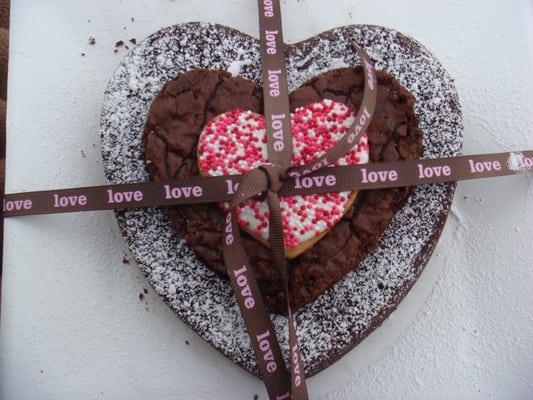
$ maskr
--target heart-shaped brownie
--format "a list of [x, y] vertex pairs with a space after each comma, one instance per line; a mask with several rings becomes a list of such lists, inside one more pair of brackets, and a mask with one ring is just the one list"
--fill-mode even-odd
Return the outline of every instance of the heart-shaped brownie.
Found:
[[[153, 179], [186, 178], [199, 175], [198, 162], [198, 142], [207, 122], [221, 114], [248, 107], [250, 112], [262, 112], [262, 90], [255, 82], [239, 77], [234, 77], [224, 71], [196, 69], [177, 75], [165, 85], [152, 102], [144, 131], [143, 146], [148, 169]], [[354, 270], [376, 244], [378, 239], [398, 209], [402, 207], [409, 193], [409, 188], [395, 188], [390, 190], [366, 192], [331, 225], [327, 235], [288, 264], [290, 304], [296, 310], [311, 302], [349, 272]], [[413, 97], [392, 76], [382, 71], [376, 71], [378, 86], [375, 115], [367, 131], [371, 162], [415, 159], [420, 156], [422, 135], [413, 108]], [[225, 217], [215, 203], [174, 207], [169, 210], [172, 227], [184, 237], [202, 262], [215, 271], [225, 274], [226, 269], [222, 253], [222, 239]], [[306, 82], [290, 94], [291, 113], [325, 99], [341, 103], [349, 110], [357, 110], [362, 99], [364, 83], [362, 66], [351, 68], [342, 68], [325, 72]], [[274, 311], [284, 313], [286, 299], [271, 250], [248, 235], [242, 239], [266, 303]], [[221, 153], [220, 164], [226, 157]]]
[[[200, 171], [203, 176], [222, 176], [244, 174], [255, 168], [268, 163], [265, 124], [264, 116], [249, 111], [234, 110], [220, 115], [208, 122], [199, 137], [197, 155]], [[356, 191], [281, 197], [280, 202], [284, 239], [285, 253], [289, 260], [299, 255], [317, 242], [339, 221], [352, 205], [357, 195]], [[291, 115], [291, 127], [293, 142], [292, 167], [310, 163], [333, 147], [350, 128], [355, 119], [355, 112], [345, 104], [326, 99], [296, 109]], [[265, 199], [255, 198], [241, 203], [236, 209], [238, 223], [246, 232], [266, 246], [269, 246], [269, 208]], [[368, 162], [368, 141], [365, 133], [357, 145], [337, 161], [334, 165], [353, 165]], [[324, 176], [314, 177], [316, 186], [332, 185]], [[224, 211], [230, 210], [227, 202], [221, 204]]]
[[[259, 45], [257, 39], [223, 26], [201, 23], [187, 23], [163, 29], [144, 40], [123, 59], [107, 87], [102, 116], [103, 157], [106, 174], [111, 183], [142, 181], [154, 177], [186, 177], [197, 174], [196, 150], [198, 135], [210, 119], [224, 112], [239, 108], [261, 113], [262, 101]], [[361, 192], [348, 212], [322, 240], [293, 260], [290, 267], [293, 292], [291, 300], [298, 307], [306, 303], [296, 314], [301, 353], [307, 374], [312, 375], [333, 362], [363, 339], [391, 313], [417, 279], [432, 251], [447, 216], [454, 188], [452, 184], [434, 184], [412, 188]], [[292, 110], [327, 97], [356, 109], [361, 97], [362, 77], [356, 66], [361, 63], [350, 44], [355, 41], [369, 52], [379, 73], [378, 108], [369, 133], [370, 162], [410, 158], [419, 151], [420, 141], [409, 133], [409, 122], [393, 111], [414, 101], [414, 111], [423, 135], [423, 157], [441, 157], [459, 155], [462, 137], [461, 115], [453, 82], [437, 60], [419, 43], [395, 31], [375, 26], [349, 26], [335, 29], [285, 48]], [[195, 205], [170, 209], [134, 209], [117, 211], [116, 216], [125, 238], [147, 280], [174, 311], [203, 338], [245, 369], [258, 374], [255, 356], [229, 282], [213, 271], [225, 273], [217, 245], [221, 211], [217, 205]], [[268, 305], [274, 309], [283, 301], [275, 284], [275, 272], [269, 263], [269, 249], [254, 240], [244, 238]], [[286, 317], [274, 314], [271, 318], [287, 356]], [[149, 108], [160, 93], [165, 93], [161, 106], [149, 112], [151, 117], [158, 116], [157, 130], [146, 124]], [[362, 242], [374, 245], [374, 251], [367, 248], [361, 249]], [[344, 257], [346, 270], [336, 267]], [[176, 113], [180, 118], [165, 118], [167, 113]], [[194, 80], [187, 72], [199, 74]], [[148, 128], [143, 142], [145, 123]]]

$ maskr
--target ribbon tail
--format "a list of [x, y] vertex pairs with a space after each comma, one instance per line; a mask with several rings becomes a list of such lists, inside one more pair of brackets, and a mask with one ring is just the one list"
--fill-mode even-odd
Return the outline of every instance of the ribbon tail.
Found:
[[289, 393], [289, 376], [282, 353], [277, 340], [275, 331], [264, 303], [263, 298], [242, 242], [236, 215], [234, 207], [227, 213], [223, 247], [223, 252], [228, 274], [242, 315], [246, 325], [259, 366], [271, 399], [282, 398]]
[[289, 301], [288, 267], [285, 252], [283, 230], [283, 223], [278, 193], [270, 189], [267, 194], [267, 200], [269, 208], [270, 217], [269, 222], [269, 239], [274, 258], [280, 277], [280, 282], [286, 298], [286, 304], [289, 332], [290, 357], [291, 397], [294, 400], [307, 400], [308, 396], [307, 387], [305, 381], [304, 367], [299, 350], [298, 340], [292, 312]]

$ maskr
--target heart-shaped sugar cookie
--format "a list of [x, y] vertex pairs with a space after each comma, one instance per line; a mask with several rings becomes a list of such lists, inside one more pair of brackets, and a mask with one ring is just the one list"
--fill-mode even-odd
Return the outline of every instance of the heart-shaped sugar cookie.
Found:
[[[209, 121], [199, 137], [198, 148], [198, 163], [203, 176], [218, 176], [243, 174], [268, 162], [264, 117], [251, 111], [233, 110], [220, 115]], [[350, 207], [357, 196], [357, 191], [347, 192], [317, 194], [285, 197], [280, 199], [280, 205], [284, 235], [285, 253], [288, 258], [296, 257], [320, 240], [342, 217]], [[292, 167], [310, 163], [330, 149], [349, 129], [356, 117], [352, 109], [344, 104], [326, 99], [296, 109], [291, 115], [291, 128], [293, 139]], [[239, 205], [236, 210], [238, 221], [242, 228], [262, 243], [269, 246], [269, 210], [265, 199], [253, 198]], [[368, 162], [369, 152], [367, 136], [363, 135], [359, 143], [349, 152], [338, 160], [334, 165], [352, 165]], [[317, 186], [325, 186], [333, 184], [320, 175], [313, 184]], [[226, 212], [229, 207], [228, 203], [223, 203], [222, 207]]]

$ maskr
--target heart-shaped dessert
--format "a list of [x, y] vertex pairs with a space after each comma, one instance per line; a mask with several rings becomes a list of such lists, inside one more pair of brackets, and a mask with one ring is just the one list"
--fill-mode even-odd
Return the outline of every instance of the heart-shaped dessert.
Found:
[[[199, 137], [197, 157], [200, 171], [203, 176], [220, 176], [242, 174], [268, 163], [264, 117], [251, 111], [233, 110], [220, 115], [209, 121]], [[339, 221], [352, 205], [357, 195], [356, 191], [281, 197], [280, 202], [286, 256], [291, 259], [299, 255], [317, 242]], [[292, 167], [310, 163], [330, 149], [349, 129], [355, 119], [355, 112], [345, 104], [326, 99], [296, 109], [291, 115], [291, 125], [293, 144]], [[269, 246], [269, 210], [266, 200], [253, 198], [241, 204], [236, 208], [238, 222], [243, 229], [266, 246]], [[363, 135], [359, 143], [350, 151], [338, 160], [334, 165], [353, 165], [368, 162], [368, 145], [367, 136]], [[333, 184], [325, 176], [315, 177], [314, 186], [321, 187]], [[222, 203], [222, 208], [227, 212], [229, 208], [229, 203]]]
[[[262, 114], [261, 69], [258, 40], [237, 31], [215, 24], [189, 23], [163, 29], [139, 43], [121, 62], [107, 87], [102, 116], [103, 157], [106, 174], [111, 184], [151, 179], [183, 178], [199, 174], [196, 155], [199, 135], [211, 118], [239, 108]], [[411, 190], [404, 188], [360, 192], [350, 209], [322, 240], [290, 261], [291, 301], [295, 307], [301, 353], [307, 376], [312, 375], [334, 362], [376, 328], [395, 308], [417, 279], [433, 249], [446, 219], [454, 189], [454, 184], [419, 185]], [[372, 26], [349, 26], [334, 29], [299, 43], [285, 46], [291, 110], [328, 98], [356, 110], [361, 98], [363, 82], [359, 60], [350, 43], [354, 40], [370, 54], [378, 74], [378, 106], [368, 132], [370, 162], [391, 161], [421, 157], [446, 157], [460, 154], [462, 139], [461, 115], [453, 81], [432, 54], [417, 42], [393, 30]], [[116, 216], [127, 243], [144, 275], [166, 303], [198, 334], [232, 360], [253, 373], [258, 373], [256, 359], [229, 282], [221, 276], [224, 270], [219, 244], [224, 213], [216, 203], [161, 209], [132, 209], [116, 211]], [[244, 241], [267, 304], [274, 310], [280, 310], [283, 302], [269, 248], [244, 235]], [[286, 317], [272, 313], [272, 320], [287, 356]]]
[[[151, 104], [143, 136], [143, 147], [148, 169], [153, 179], [186, 178], [199, 175], [198, 162], [198, 141], [208, 121], [224, 113], [248, 107], [250, 112], [262, 113], [262, 89], [255, 82], [220, 71], [195, 69], [178, 75], [165, 84]], [[357, 267], [369, 251], [375, 247], [378, 239], [398, 209], [402, 207], [409, 193], [408, 187], [380, 191], [365, 192], [316, 244], [289, 262], [289, 301], [295, 310], [313, 301], [333, 284]], [[415, 159], [420, 156], [422, 135], [413, 108], [413, 98], [392, 76], [382, 71], [377, 71], [378, 93], [375, 114], [367, 131], [371, 162]], [[200, 259], [213, 270], [225, 274], [226, 269], [222, 253], [222, 237], [225, 215], [216, 204], [171, 207], [169, 211], [172, 227], [184, 237]], [[364, 83], [362, 67], [336, 69], [323, 73], [306, 82], [290, 94], [291, 111], [328, 99], [340, 103], [352, 110], [358, 109], [362, 99]], [[270, 249], [249, 236], [244, 236], [243, 241], [266, 303], [274, 311], [284, 313], [286, 299]], [[221, 160], [225, 160], [227, 154], [220, 154]]]

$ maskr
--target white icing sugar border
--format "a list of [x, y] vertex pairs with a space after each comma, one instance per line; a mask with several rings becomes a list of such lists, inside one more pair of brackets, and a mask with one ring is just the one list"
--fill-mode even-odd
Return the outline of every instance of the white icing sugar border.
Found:
[[[455, 184], [435, 184], [415, 187], [405, 207], [397, 213], [380, 239], [377, 249], [366, 257], [356, 272], [351, 273], [324, 294], [296, 314], [302, 357], [308, 375], [315, 374], [354, 347], [388, 316], [415, 282], [430, 256], [448, 213]], [[149, 180], [142, 156], [141, 137], [149, 106], [163, 85], [177, 74], [196, 68], [224, 69], [261, 84], [258, 40], [226, 27], [208, 23], [186, 23], [162, 29], [142, 41], [123, 59], [110, 80], [106, 90], [101, 118], [102, 153], [106, 175], [111, 184]], [[229, 283], [212, 272], [198, 260], [184, 240], [171, 229], [165, 209], [156, 208], [124, 210], [116, 212], [118, 223], [137, 263], [149, 282], [176, 314], [205, 340], [233, 361], [254, 374], [259, 374], [254, 354]], [[334, 29], [323, 34], [319, 42], [301, 42], [288, 47], [288, 80], [291, 91], [309, 79], [332, 68], [359, 65], [359, 59], [350, 46], [352, 39], [366, 49], [378, 69], [392, 73], [416, 98], [415, 110], [424, 134], [424, 158], [455, 156], [462, 152], [462, 117], [453, 81], [438, 61], [420, 43], [393, 30], [377, 26], [353, 25]], [[273, 314], [272, 318], [286, 357], [288, 346], [286, 317]]]

